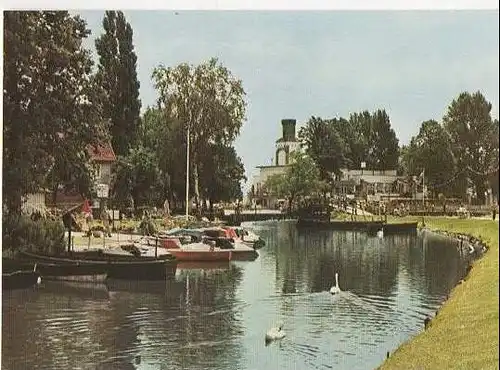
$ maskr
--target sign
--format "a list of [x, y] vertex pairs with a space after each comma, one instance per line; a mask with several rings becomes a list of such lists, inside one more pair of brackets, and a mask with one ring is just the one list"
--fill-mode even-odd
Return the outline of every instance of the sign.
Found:
[[109, 185], [107, 184], [97, 184], [97, 196], [100, 198], [107, 198], [109, 193]]
[[361, 162], [361, 167], [362, 169], [366, 168], [366, 162]]

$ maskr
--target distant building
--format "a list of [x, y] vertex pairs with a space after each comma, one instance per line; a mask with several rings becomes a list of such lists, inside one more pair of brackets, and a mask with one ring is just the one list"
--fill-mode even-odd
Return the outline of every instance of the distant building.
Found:
[[270, 176], [278, 174], [284, 174], [287, 168], [291, 163], [291, 154], [300, 149], [300, 143], [296, 137], [296, 119], [284, 119], [281, 121], [282, 127], [282, 137], [277, 140], [275, 145], [276, 149], [275, 153], [274, 162], [272, 165], [265, 166], [258, 166], [259, 174], [254, 177], [253, 182], [253, 187], [254, 191], [253, 198], [254, 202], [264, 208], [275, 208], [277, 199], [266, 193], [264, 186], [265, 182]]
[[363, 197], [369, 201], [373, 201], [386, 200], [391, 197], [398, 197], [403, 194], [412, 192], [412, 183], [408, 181], [407, 177], [403, 176], [398, 176], [396, 170], [382, 170], [360, 169], [341, 169], [341, 176], [334, 181], [335, 193], [339, 195]]

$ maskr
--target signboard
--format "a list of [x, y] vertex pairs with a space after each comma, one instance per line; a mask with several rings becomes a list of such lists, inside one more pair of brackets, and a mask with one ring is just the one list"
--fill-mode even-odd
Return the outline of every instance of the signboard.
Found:
[[361, 162], [361, 167], [362, 169], [366, 168], [366, 162]]
[[109, 185], [107, 184], [97, 184], [97, 196], [100, 198], [107, 198], [109, 193]]

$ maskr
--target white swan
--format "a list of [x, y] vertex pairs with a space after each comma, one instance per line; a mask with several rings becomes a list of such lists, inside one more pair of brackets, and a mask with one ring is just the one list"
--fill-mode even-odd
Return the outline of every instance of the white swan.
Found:
[[[38, 275], [37, 282], [36, 281], [37, 285], [40, 285], [41, 283], [41, 277], [39, 276]], [[36, 272], [37, 266], [37, 265], [35, 262], [33, 271]]]
[[265, 339], [266, 344], [267, 344], [272, 341], [282, 339], [286, 336], [286, 333], [282, 330], [283, 324], [279, 323], [277, 326], [270, 329], [266, 332]]
[[378, 238], [382, 238], [384, 237], [384, 233], [382, 228], [381, 230], [377, 231], [377, 234]]
[[339, 294], [341, 291], [339, 287], [338, 280], [338, 273], [335, 273], [335, 281], [336, 279], [335, 285], [331, 287], [330, 292], [332, 295]]

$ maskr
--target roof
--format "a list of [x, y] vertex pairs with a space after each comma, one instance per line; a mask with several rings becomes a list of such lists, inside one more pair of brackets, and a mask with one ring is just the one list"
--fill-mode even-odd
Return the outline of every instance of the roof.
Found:
[[92, 160], [100, 162], [116, 162], [116, 156], [112, 147], [110, 143], [106, 143], [104, 144], [99, 144], [95, 146], [93, 145], [89, 145], [88, 148], [89, 153]]

